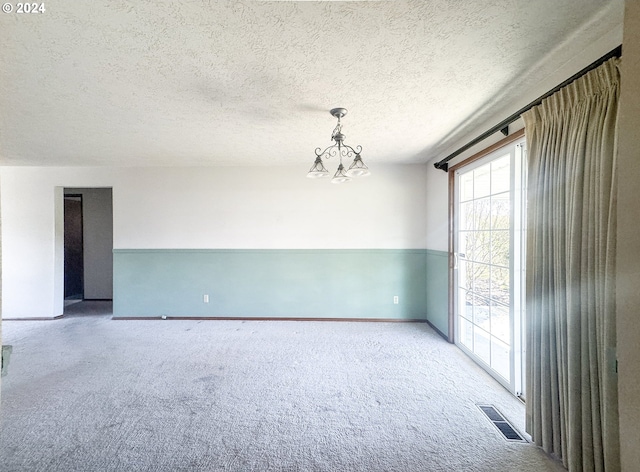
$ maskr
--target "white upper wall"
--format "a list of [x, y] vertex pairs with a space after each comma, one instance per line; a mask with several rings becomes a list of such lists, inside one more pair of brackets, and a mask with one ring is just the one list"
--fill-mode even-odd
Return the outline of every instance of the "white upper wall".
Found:
[[113, 187], [113, 231], [114, 249], [202, 248], [255, 249], [377, 249], [407, 249], [427, 247], [425, 202], [427, 166], [423, 165], [377, 166], [370, 176], [342, 185], [333, 185], [327, 180], [310, 180], [305, 178], [306, 168], [294, 167], [122, 168], [0, 167], [0, 182], [2, 205], [3, 317], [48, 317], [60, 315], [63, 309], [62, 296], [63, 261], [62, 254], [62, 187]]
[[448, 208], [449, 204], [448, 195], [448, 173], [428, 166], [426, 176], [426, 181], [428, 196], [425, 211], [427, 215], [426, 229], [428, 242], [427, 248], [433, 250], [448, 251]]
[[377, 167], [370, 176], [342, 185], [334, 185], [323, 179], [314, 181], [305, 178], [306, 169], [296, 167], [252, 168], [140, 168], [121, 171], [114, 189], [114, 248], [417, 248], [424, 248], [426, 244], [424, 203], [426, 198], [426, 165], [406, 165]]

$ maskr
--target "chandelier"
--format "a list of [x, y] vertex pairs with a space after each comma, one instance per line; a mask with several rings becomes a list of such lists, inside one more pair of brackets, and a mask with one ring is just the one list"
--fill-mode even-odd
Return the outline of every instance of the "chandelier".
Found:
[[[320, 147], [315, 149], [316, 158], [314, 163], [307, 175], [307, 177], [315, 179], [324, 177], [329, 175], [329, 172], [323, 163], [323, 159], [328, 159], [332, 157], [338, 157], [340, 162], [338, 168], [331, 181], [333, 183], [340, 183], [349, 182], [354, 177], [365, 176], [370, 174], [368, 167], [364, 163], [360, 155], [362, 147], [358, 145], [355, 149], [344, 143], [345, 136], [342, 132], [341, 118], [346, 115], [348, 109], [342, 108], [335, 108], [330, 110], [331, 115], [337, 118], [338, 122], [331, 135], [331, 140], [336, 142], [322, 151]], [[343, 165], [343, 158], [347, 160], [354, 160], [346, 171]]]

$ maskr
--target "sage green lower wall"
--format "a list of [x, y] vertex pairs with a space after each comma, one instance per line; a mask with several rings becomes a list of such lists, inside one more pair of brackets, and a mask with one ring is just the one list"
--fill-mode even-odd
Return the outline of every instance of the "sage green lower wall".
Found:
[[427, 250], [426, 254], [427, 282], [426, 286], [427, 306], [426, 304], [427, 320], [446, 337], [449, 336], [448, 293], [448, 253], [444, 251]]
[[[426, 319], [428, 308], [439, 304], [427, 302], [431, 292], [437, 301], [443, 296], [428, 287], [428, 260], [441, 261], [429, 250], [259, 250], [142, 250], [116, 249], [114, 253], [114, 317], [156, 317], [164, 315], [174, 317], [253, 317]], [[437, 307], [434, 325], [441, 329], [441, 310]], [[209, 295], [209, 303], [202, 302], [205, 294]], [[394, 296], [398, 296], [399, 304], [393, 304]]]

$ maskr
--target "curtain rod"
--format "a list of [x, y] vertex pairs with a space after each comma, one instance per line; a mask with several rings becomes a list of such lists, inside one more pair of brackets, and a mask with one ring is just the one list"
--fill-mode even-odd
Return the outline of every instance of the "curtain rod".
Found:
[[499, 131], [506, 130], [505, 135], [508, 135], [508, 125], [514, 122], [524, 113], [530, 109], [538, 105], [545, 99], [577, 79], [614, 57], [621, 57], [622, 53], [622, 44], [589, 65], [549, 91], [488, 130], [446, 157], [434, 164], [435, 168], [448, 172], [448, 162], [465, 151]]

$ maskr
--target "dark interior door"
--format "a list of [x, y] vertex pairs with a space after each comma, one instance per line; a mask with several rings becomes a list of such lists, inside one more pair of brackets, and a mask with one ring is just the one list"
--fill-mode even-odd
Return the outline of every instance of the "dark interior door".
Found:
[[65, 299], [83, 299], [84, 274], [83, 247], [83, 228], [82, 205], [82, 195], [65, 195], [64, 200], [64, 291]]

